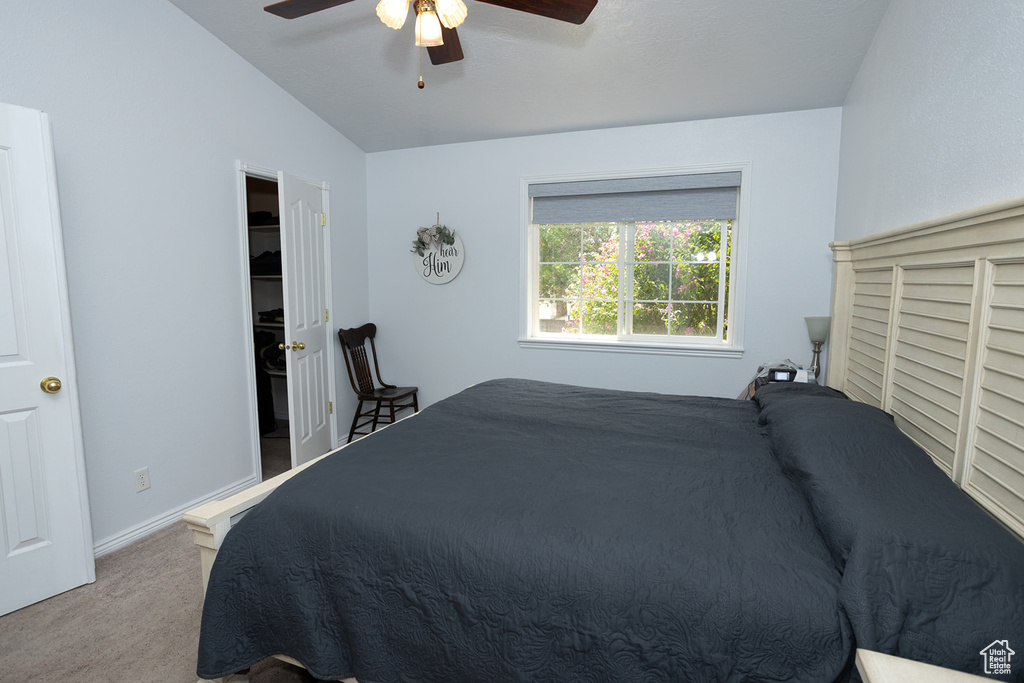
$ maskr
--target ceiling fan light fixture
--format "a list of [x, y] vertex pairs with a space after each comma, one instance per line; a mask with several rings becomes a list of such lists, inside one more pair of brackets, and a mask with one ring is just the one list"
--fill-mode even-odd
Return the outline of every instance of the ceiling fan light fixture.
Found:
[[381, 0], [376, 8], [377, 15], [384, 24], [393, 29], [400, 29], [404, 24], [408, 14], [408, 9], [410, 0]]
[[435, 7], [440, 21], [446, 28], [454, 29], [464, 21], [467, 15], [467, 9], [465, 4], [460, 0], [434, 0]]
[[433, 47], [443, 45], [443, 40], [440, 22], [435, 12], [433, 3], [429, 0], [416, 0], [416, 10], [417, 16], [415, 26], [415, 45], [421, 47]]

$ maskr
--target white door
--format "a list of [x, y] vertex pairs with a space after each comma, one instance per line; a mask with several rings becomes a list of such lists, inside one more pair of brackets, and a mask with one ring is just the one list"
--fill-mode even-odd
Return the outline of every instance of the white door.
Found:
[[289, 421], [293, 467], [308, 461], [329, 451], [332, 446], [331, 426], [328, 407], [331, 391], [329, 355], [330, 332], [327, 319], [326, 220], [322, 187], [280, 171], [278, 175], [281, 228], [287, 370]]
[[44, 113], [0, 103], [0, 615], [95, 580], [76, 381], [71, 341], [63, 251], [49, 123]]

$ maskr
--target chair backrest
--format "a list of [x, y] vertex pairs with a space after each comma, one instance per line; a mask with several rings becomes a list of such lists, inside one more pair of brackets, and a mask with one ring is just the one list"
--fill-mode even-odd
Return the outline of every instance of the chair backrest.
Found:
[[[338, 333], [342, 348], [351, 385], [357, 395], [372, 394], [375, 387], [370, 365], [370, 356], [372, 355], [373, 368], [380, 383], [384, 384], [380, 377], [374, 342], [377, 327], [372, 323], [368, 323], [356, 328], [346, 329], [339, 329]], [[370, 353], [367, 353], [366, 344], [367, 339], [370, 343]]]

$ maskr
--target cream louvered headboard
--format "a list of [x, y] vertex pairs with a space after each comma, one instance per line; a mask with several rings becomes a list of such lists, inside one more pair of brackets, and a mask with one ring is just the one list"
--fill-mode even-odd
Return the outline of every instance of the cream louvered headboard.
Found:
[[855, 399], [891, 412], [902, 430], [923, 447], [951, 478], [1019, 536], [1024, 537], [1024, 197], [862, 239], [832, 243], [835, 265], [832, 326], [829, 345], [828, 384]]

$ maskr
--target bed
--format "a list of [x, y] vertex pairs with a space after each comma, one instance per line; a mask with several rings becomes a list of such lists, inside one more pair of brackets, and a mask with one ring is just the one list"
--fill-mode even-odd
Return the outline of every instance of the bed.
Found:
[[320, 678], [374, 681], [847, 680], [862, 675], [874, 680], [874, 652], [1001, 680], [1024, 681], [1024, 670], [1013, 648], [1024, 642], [1024, 335], [1024, 202], [1018, 200], [832, 247], [836, 263], [827, 388], [793, 384], [765, 386], [749, 401], [608, 391], [512, 379], [484, 382], [302, 468], [186, 514], [203, 558], [206, 599], [198, 672], [205, 679], [223, 679], [269, 655], [296, 660]]

